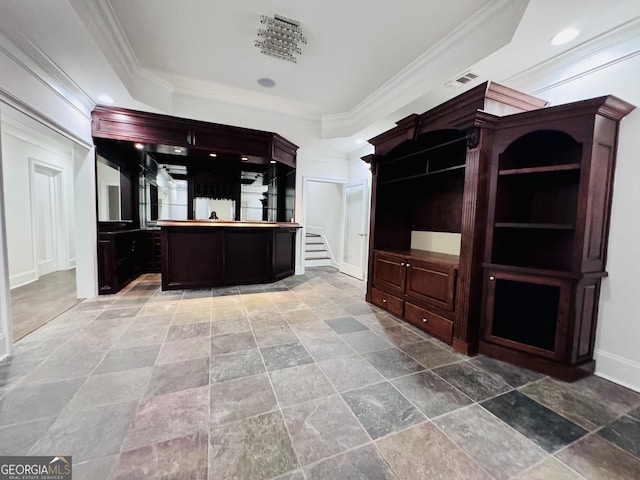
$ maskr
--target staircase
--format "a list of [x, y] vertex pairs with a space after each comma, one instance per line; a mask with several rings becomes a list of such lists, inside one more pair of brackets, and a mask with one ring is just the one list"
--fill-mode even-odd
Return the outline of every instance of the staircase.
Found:
[[327, 266], [331, 265], [331, 255], [322, 236], [317, 234], [307, 233], [305, 236], [305, 266]]

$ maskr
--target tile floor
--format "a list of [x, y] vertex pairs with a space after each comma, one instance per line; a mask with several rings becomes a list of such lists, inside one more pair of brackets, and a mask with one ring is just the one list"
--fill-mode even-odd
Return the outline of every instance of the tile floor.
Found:
[[127, 479], [291, 479], [640, 479], [640, 395], [594, 376], [570, 385], [484, 357], [466, 358], [363, 301], [363, 283], [328, 268], [318, 268], [271, 285], [177, 292], [160, 292], [158, 275], [145, 275], [119, 294], [83, 302], [17, 343], [13, 358], [0, 363], [0, 455], [73, 455], [74, 480]]

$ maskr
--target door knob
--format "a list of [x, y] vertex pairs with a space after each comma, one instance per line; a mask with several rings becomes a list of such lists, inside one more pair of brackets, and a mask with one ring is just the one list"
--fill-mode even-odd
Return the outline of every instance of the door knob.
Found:
[[428, 322], [428, 318], [423, 318], [422, 321], [423, 323], [427, 323]]

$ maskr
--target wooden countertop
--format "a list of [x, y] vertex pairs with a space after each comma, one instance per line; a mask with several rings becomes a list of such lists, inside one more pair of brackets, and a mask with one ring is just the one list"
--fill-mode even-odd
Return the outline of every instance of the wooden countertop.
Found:
[[279, 228], [298, 229], [303, 227], [297, 223], [287, 222], [248, 221], [205, 220], [159, 220], [155, 224], [161, 228], [168, 227], [189, 227], [240, 228]]

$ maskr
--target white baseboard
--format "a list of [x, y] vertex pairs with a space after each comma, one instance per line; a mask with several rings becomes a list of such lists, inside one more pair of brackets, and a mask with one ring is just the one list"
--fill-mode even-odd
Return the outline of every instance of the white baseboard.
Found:
[[304, 266], [299, 266], [299, 265], [295, 267], [295, 275], [302, 275], [305, 273], [305, 269]]
[[35, 269], [27, 271], [21, 273], [10, 276], [10, 289], [12, 289], [28, 284], [37, 280], [38, 278], [37, 272]]
[[72, 269], [76, 267], [76, 259], [74, 258], [70, 259], [69, 258], [68, 265], [68, 270]]
[[616, 383], [635, 391], [640, 392], [640, 363], [635, 362], [617, 355], [599, 350], [595, 350], [594, 355], [596, 362], [596, 366], [595, 375]]

